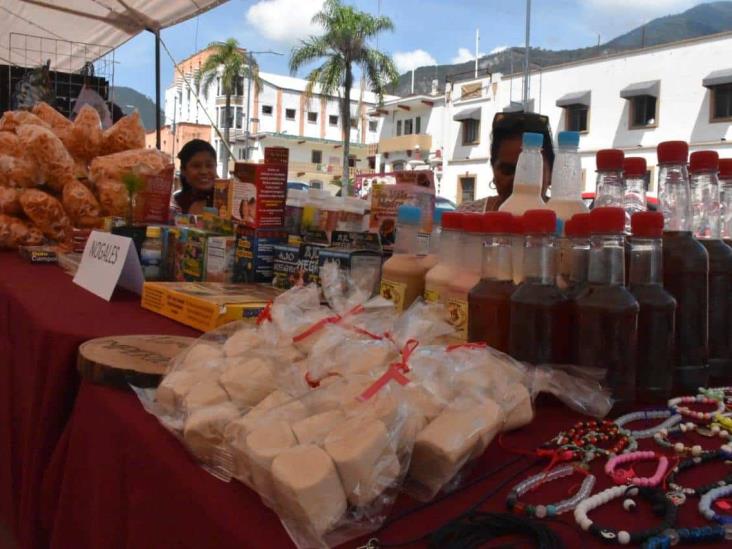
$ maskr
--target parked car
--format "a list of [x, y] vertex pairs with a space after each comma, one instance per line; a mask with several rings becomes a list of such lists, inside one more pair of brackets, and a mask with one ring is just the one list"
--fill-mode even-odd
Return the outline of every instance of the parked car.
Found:
[[288, 191], [291, 190], [303, 190], [307, 191], [310, 187], [308, 183], [291, 181], [287, 183], [287, 187]]

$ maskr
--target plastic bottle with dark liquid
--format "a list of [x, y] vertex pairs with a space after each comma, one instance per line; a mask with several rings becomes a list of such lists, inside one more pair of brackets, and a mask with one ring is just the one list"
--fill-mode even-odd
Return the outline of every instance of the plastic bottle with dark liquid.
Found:
[[483, 215], [483, 231], [485, 239], [483, 244], [481, 278], [477, 285], [472, 288], [468, 297], [469, 312], [468, 319], [468, 342], [485, 342], [490, 346], [503, 352], [509, 352], [510, 298], [516, 288], [513, 282], [512, 257], [513, 216], [506, 212], [488, 212]]
[[[727, 245], [732, 247], [732, 158], [727, 158], [719, 160], [719, 181], [721, 194], [722, 208], [722, 219], [721, 228], [723, 240]], [[732, 321], [728, 328], [729, 328], [727, 337], [730, 345], [732, 345]], [[729, 318], [732, 319], [732, 299], [729, 304]], [[731, 384], [732, 380], [728, 380], [725, 385]], [[732, 278], [732, 272], [728, 275]]]
[[687, 170], [688, 146], [684, 141], [669, 141], [658, 144], [659, 179], [658, 184], [660, 209], [664, 217], [663, 256], [663, 275], [664, 287], [677, 301], [675, 325], [676, 329], [674, 352], [674, 391], [684, 394], [694, 393], [701, 387], [708, 387], [709, 377], [708, 354], [708, 284], [709, 260], [707, 251], [693, 236], [691, 229], [692, 218], [689, 183]]
[[731, 324], [730, 309], [732, 302], [732, 249], [721, 239], [721, 206], [717, 173], [719, 169], [719, 157], [715, 151], [697, 151], [690, 155], [690, 187], [692, 199], [692, 229], [695, 237], [706, 249], [709, 255], [709, 331], [708, 335], [710, 383], [716, 385], [723, 384], [732, 378], [732, 342], [729, 337]]
[[529, 210], [523, 216], [523, 225], [525, 236], [525, 242], [523, 252], [523, 281], [511, 297], [510, 318], [509, 352], [514, 358], [536, 364], [549, 363], [566, 363], [570, 355], [570, 304], [565, 294], [556, 285], [556, 273], [554, 235], [556, 227], [556, 214], [550, 210]]
[[[641, 157], [626, 157], [623, 162], [624, 178], [625, 185], [624, 206], [626, 213], [626, 225], [625, 229], [626, 237], [631, 234], [631, 216], [637, 212], [647, 211], [646, 196], [646, 182], [645, 178], [647, 169], [647, 164], [645, 159]], [[629, 276], [630, 254], [631, 252], [629, 239], [626, 238], [626, 244], [625, 248], [626, 256], [626, 287], [629, 283]]]
[[629, 270], [630, 274], [629, 289], [639, 303], [638, 338], [636, 359], [637, 377], [637, 401], [649, 404], [665, 404], [672, 395], [673, 375], [673, 353], [675, 334], [675, 317], [676, 301], [662, 286], [662, 240], [664, 220], [661, 212], [635, 212], [631, 218], [632, 236], [629, 240], [631, 247]]
[[604, 383], [611, 391], [613, 397], [621, 407], [634, 402], [636, 395], [636, 355], [639, 305], [637, 301], [625, 287], [625, 248], [624, 244], [625, 212], [622, 207], [593, 208], [590, 215], [591, 246], [587, 288], [576, 298], [576, 310], [575, 341], [578, 364], [598, 369], [604, 373]]
[[[569, 244], [568, 253], [564, 260], [559, 262], [560, 269], [564, 271], [559, 273], [557, 278], [559, 288], [563, 290], [569, 301], [570, 311], [570, 317], [569, 334], [576, 334], [576, 299], [587, 286], [590, 249], [589, 214], [576, 214], [565, 223], [566, 243]], [[573, 343], [570, 347], [570, 354], [568, 362], [577, 364], [576, 347]]]

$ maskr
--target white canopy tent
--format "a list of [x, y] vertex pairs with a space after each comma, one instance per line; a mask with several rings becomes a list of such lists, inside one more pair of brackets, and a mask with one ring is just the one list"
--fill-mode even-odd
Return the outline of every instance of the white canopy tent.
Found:
[[[51, 69], [62, 71], [76, 71], [81, 69], [89, 55], [89, 51], [76, 51], [94, 46], [93, 55], [103, 56], [146, 29], [159, 37], [160, 30], [184, 21], [226, 2], [228, 0], [0, 0], [0, 63], [18, 66], [31, 67], [43, 64], [50, 58], [52, 63]], [[156, 77], [156, 105], [159, 114], [160, 90], [160, 40], [156, 39], [155, 63]], [[68, 43], [68, 47], [49, 57], [42, 44], [44, 40], [53, 40]], [[13, 46], [20, 36], [25, 40], [22, 46]], [[158, 113], [158, 147], [160, 122]]]

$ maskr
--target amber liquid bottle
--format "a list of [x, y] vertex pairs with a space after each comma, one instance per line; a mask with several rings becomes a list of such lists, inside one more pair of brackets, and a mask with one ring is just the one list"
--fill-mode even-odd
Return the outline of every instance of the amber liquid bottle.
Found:
[[506, 212], [488, 212], [483, 215], [483, 230], [485, 237], [483, 245], [481, 279], [471, 290], [468, 297], [469, 310], [468, 321], [468, 342], [485, 342], [490, 346], [503, 352], [509, 352], [510, 320], [510, 298], [516, 288], [513, 282], [512, 257], [512, 236], [513, 216]]
[[[569, 333], [575, 335], [577, 319], [576, 299], [585, 289], [587, 285], [590, 251], [589, 214], [575, 214], [565, 225], [566, 238], [569, 245], [569, 253], [564, 266], [565, 272], [558, 275], [558, 285], [564, 292], [569, 301], [570, 318]], [[578, 362], [576, 345], [571, 344], [568, 362], [574, 364]]]
[[674, 368], [674, 391], [680, 394], [696, 393], [699, 387], [708, 387], [709, 379], [708, 352], [708, 286], [709, 260], [707, 251], [693, 236], [691, 231], [692, 219], [689, 182], [686, 166], [688, 155], [688, 145], [680, 140], [660, 143], [657, 150], [659, 166], [659, 204], [664, 217], [663, 255], [663, 275], [664, 287], [677, 301], [675, 325]]
[[576, 355], [580, 365], [599, 369], [604, 375], [604, 383], [611, 391], [618, 405], [622, 407], [634, 403], [636, 394], [636, 356], [639, 305], [637, 301], [625, 287], [625, 245], [624, 241], [625, 213], [622, 207], [595, 208], [590, 214], [591, 246], [587, 288], [576, 298], [576, 316], [575, 335]]
[[556, 274], [554, 236], [556, 225], [556, 214], [550, 210], [528, 210], [523, 217], [523, 224], [525, 235], [525, 242], [523, 250], [523, 270], [524, 280], [511, 297], [510, 318], [509, 352], [514, 358], [536, 364], [549, 363], [566, 363], [570, 355], [570, 334], [569, 330], [570, 316], [570, 308], [568, 298], [556, 285]]
[[673, 367], [673, 351], [675, 335], [675, 317], [676, 301], [662, 286], [662, 253], [663, 215], [659, 212], [637, 212], [631, 217], [632, 235], [630, 242], [630, 284], [629, 289], [639, 303], [637, 361], [637, 401], [648, 404], [664, 404], [672, 395]]
[[[724, 241], [728, 246], [732, 247], [732, 158], [727, 158], [719, 160], [719, 179], [722, 207], [722, 217], [721, 230]], [[729, 345], [732, 346], [732, 298], [729, 303], [728, 316], [730, 320], [727, 335]], [[728, 378], [723, 384], [728, 385], [732, 383], [732, 379]], [[728, 277], [732, 280], [732, 272], [728, 272]]]

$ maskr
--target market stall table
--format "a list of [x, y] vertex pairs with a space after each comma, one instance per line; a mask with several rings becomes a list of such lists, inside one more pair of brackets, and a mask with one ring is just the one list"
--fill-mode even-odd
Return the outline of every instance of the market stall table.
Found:
[[44, 535], [39, 520], [41, 484], [44, 472], [71, 413], [79, 382], [75, 366], [78, 346], [86, 340], [102, 336], [137, 333], [195, 335], [194, 331], [162, 317], [144, 312], [139, 308], [139, 296], [119, 290], [111, 302], [104, 301], [73, 284], [71, 277], [55, 265], [33, 265], [20, 258], [17, 253], [1, 252], [0, 257], [0, 391], [0, 520], [13, 530], [23, 548], [45, 546]]

